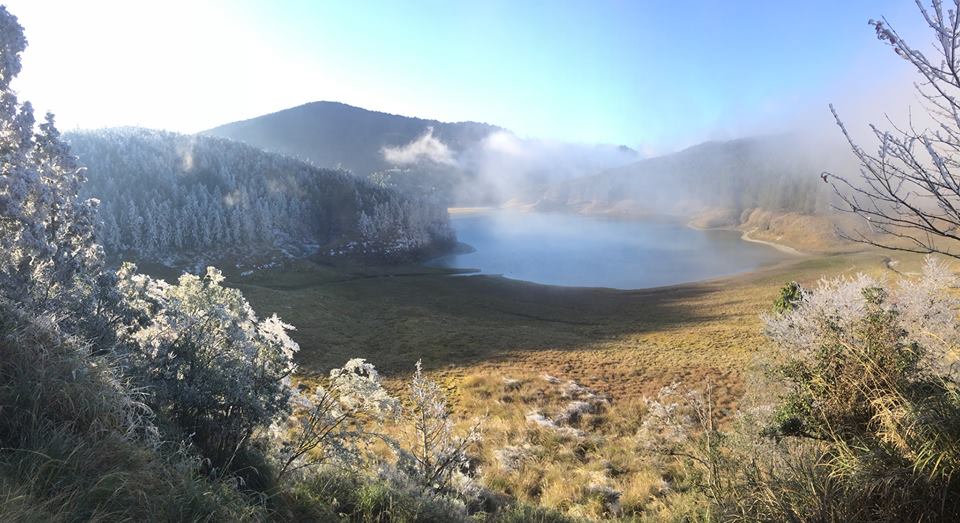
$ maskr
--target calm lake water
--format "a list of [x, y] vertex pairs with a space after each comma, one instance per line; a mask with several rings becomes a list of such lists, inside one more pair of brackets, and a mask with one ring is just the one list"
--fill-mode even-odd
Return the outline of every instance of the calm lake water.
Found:
[[769, 246], [742, 241], [738, 232], [696, 230], [679, 223], [667, 221], [625, 221], [569, 214], [492, 210], [481, 213], [453, 216], [452, 223], [459, 241], [476, 249], [473, 253], [454, 254], [431, 260], [428, 264], [433, 266], [477, 270], [483, 274], [498, 274], [509, 278], [554, 285], [600, 287], [627, 289], [647, 288], [701, 280], [748, 271], [781, 259], [786, 255]]

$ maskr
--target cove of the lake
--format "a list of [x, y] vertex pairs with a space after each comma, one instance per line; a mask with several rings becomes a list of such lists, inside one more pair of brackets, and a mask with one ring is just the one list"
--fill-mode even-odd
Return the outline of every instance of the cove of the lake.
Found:
[[685, 283], [750, 271], [784, 258], [785, 254], [770, 246], [742, 240], [739, 232], [719, 230], [698, 230], [673, 220], [620, 220], [566, 213], [546, 213], [509, 210], [490, 210], [477, 213], [451, 216], [451, 221], [459, 241], [473, 248], [473, 252], [453, 254], [430, 260], [430, 266], [476, 270], [481, 274], [496, 274], [509, 278], [551, 285], [637, 289]]

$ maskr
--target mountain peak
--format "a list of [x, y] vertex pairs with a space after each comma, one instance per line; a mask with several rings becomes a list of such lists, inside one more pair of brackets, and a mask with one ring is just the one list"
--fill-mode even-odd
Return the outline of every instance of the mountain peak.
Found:
[[201, 134], [223, 137], [247, 143], [257, 147], [305, 159], [324, 167], [341, 166], [363, 176], [392, 167], [382, 154], [385, 148], [398, 147], [411, 143], [424, 135], [431, 129], [434, 136], [457, 154], [471, 145], [480, 142], [493, 132], [501, 131], [501, 127], [475, 122], [443, 122], [370, 110], [334, 101], [316, 101], [250, 119], [226, 124], [206, 131]]

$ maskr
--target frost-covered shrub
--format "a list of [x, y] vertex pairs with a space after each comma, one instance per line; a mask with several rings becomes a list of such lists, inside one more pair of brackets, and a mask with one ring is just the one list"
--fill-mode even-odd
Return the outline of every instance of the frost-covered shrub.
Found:
[[559, 378], [547, 374], [543, 374], [541, 377], [543, 380], [550, 384], [559, 384], [560, 382]]
[[543, 450], [542, 446], [525, 443], [521, 445], [508, 445], [500, 448], [494, 451], [494, 455], [501, 469], [507, 472], [512, 472], [520, 469], [524, 464], [536, 458], [538, 453]]
[[559, 385], [559, 397], [570, 401], [561, 410], [551, 417], [542, 410], [535, 410], [528, 412], [525, 418], [527, 422], [552, 431], [566, 438], [580, 438], [586, 435], [586, 432], [577, 428], [581, 423], [583, 416], [589, 414], [598, 414], [609, 406], [609, 398], [571, 380], [560, 385], [560, 380], [548, 375], [542, 375], [543, 380], [552, 385]]
[[[294, 417], [284, 423], [278, 423], [271, 432], [280, 443], [279, 457], [281, 474], [323, 464], [313, 472], [322, 475], [333, 468], [348, 470], [353, 474], [376, 474], [375, 482], [385, 489], [379, 493], [433, 506], [447, 505], [445, 518], [466, 517], [466, 504], [476, 505], [485, 491], [473, 480], [468, 449], [480, 439], [479, 422], [462, 434], [456, 430], [444, 393], [438, 384], [424, 377], [419, 361], [409, 385], [409, 394], [404, 405], [384, 389], [374, 366], [362, 359], [352, 359], [343, 368], [335, 369], [308, 394], [295, 392], [291, 400]], [[392, 459], [374, 452], [364, 452], [367, 443], [384, 442], [392, 452]]]
[[368, 427], [368, 422], [395, 418], [400, 412], [400, 403], [383, 389], [377, 370], [363, 359], [352, 359], [341, 368], [332, 370], [328, 378], [320, 383], [309, 394], [294, 390], [291, 399], [293, 415], [282, 423], [277, 423], [272, 431], [278, 447], [279, 475], [336, 460], [338, 465], [357, 465], [362, 458], [358, 447], [378, 434]]
[[960, 481], [956, 480], [960, 467], [960, 396], [957, 386], [957, 348], [960, 344], [957, 316], [959, 301], [950, 289], [956, 280], [947, 267], [931, 258], [927, 260], [921, 278], [903, 280], [896, 286], [863, 275], [822, 281], [815, 290], [798, 289], [786, 307], [766, 319], [766, 332], [780, 350], [778, 372], [786, 391], [779, 403], [773, 427], [769, 431], [774, 437], [799, 437], [819, 443], [824, 450], [815, 466], [828, 474], [823, 483], [839, 490], [831, 502], [843, 505], [843, 514], [857, 513], [869, 520], [955, 520], [960, 514]]
[[595, 499], [602, 504], [604, 513], [612, 515], [621, 513], [621, 509], [620, 500], [622, 496], [622, 492], [606, 484], [598, 482], [591, 482], [585, 487], [584, 492], [587, 497]]
[[609, 403], [609, 399], [604, 395], [599, 394], [590, 389], [570, 380], [561, 388], [561, 397], [572, 400], [565, 407], [563, 411], [556, 416], [553, 421], [559, 425], [574, 425], [579, 423], [584, 414], [595, 414], [601, 412]]
[[581, 399], [585, 397], [591, 397], [595, 394], [590, 389], [579, 384], [572, 380], [568, 380], [563, 386], [561, 390], [561, 396], [565, 398], [574, 399]]
[[506, 391], [515, 391], [520, 389], [523, 383], [519, 380], [507, 377], [503, 377], [503, 384]]
[[549, 418], [541, 412], [535, 410], [526, 414], [525, 418], [527, 422], [548, 430], [554, 431], [563, 436], [573, 438], [583, 437], [584, 433], [578, 429], [570, 427], [558, 425], [554, 420]]
[[347, 409], [374, 413], [378, 415], [394, 417], [400, 413], [400, 404], [398, 400], [390, 395], [382, 386], [378, 372], [373, 365], [360, 358], [349, 360], [342, 368], [330, 370], [329, 386], [336, 394], [340, 403]]
[[643, 448], [662, 452], [671, 453], [686, 443], [697, 428], [697, 421], [691, 413], [690, 403], [699, 400], [697, 395], [683, 389], [681, 382], [676, 382], [670, 385], [662, 387], [655, 398], [645, 398], [647, 410], [638, 432], [638, 441]]
[[131, 391], [110, 354], [91, 355], [86, 341], [61, 333], [59, 317], [51, 315], [36, 317], [16, 304], [0, 298], [0, 448], [0, 521], [85, 521], [101, 519], [132, 521], [234, 521], [263, 520], [267, 513], [236, 492], [231, 481], [217, 481], [200, 474], [201, 465], [192, 453], [182, 451], [182, 446], [160, 441], [151, 411], [144, 405], [145, 391]]
[[300, 521], [408, 522], [413, 523], [449, 523], [479, 521], [469, 517], [464, 502], [451, 496], [426, 490], [406, 476], [389, 469], [382, 469], [371, 474], [331, 467], [321, 467], [318, 472], [291, 486], [293, 504], [296, 509], [293, 520]]
[[956, 314], [960, 301], [949, 292], [955, 278], [944, 265], [930, 258], [919, 280], [904, 279], [896, 287], [863, 275], [822, 281], [815, 291], [801, 290], [793, 306], [766, 318], [766, 332], [783, 354], [782, 374], [791, 386], [791, 392], [781, 410], [780, 431], [786, 434], [813, 436], [817, 438], [863, 436], [874, 431], [879, 415], [903, 401], [912, 402], [920, 396], [939, 393], [947, 382], [952, 383], [956, 380], [957, 350], [960, 339]]
[[157, 412], [166, 415], [216, 463], [220, 463], [246, 444], [256, 429], [266, 427], [289, 411], [289, 377], [295, 368], [292, 359], [299, 346], [286, 335], [291, 327], [273, 316], [261, 321], [239, 291], [221, 286], [223, 275], [211, 266], [204, 277], [185, 274], [173, 285], [136, 273], [133, 266], [127, 264], [119, 273], [119, 288], [135, 318], [120, 338], [128, 345], [128, 364], [136, 381], [151, 392], [151, 404]]
[[557, 423], [570, 424], [578, 423], [584, 414], [592, 414], [598, 412], [599, 407], [599, 403], [580, 400], [575, 400], [568, 404], [558, 416]]
[[956, 521], [960, 515], [960, 483], [956, 480], [960, 459], [960, 393], [957, 388], [956, 349], [960, 346], [954, 276], [944, 264], [928, 258], [922, 276], [889, 283], [862, 275], [824, 280], [811, 290], [792, 283], [783, 288], [771, 314], [765, 318], [766, 331], [774, 346], [763, 383], [744, 398], [745, 407], [723, 424], [714, 409], [709, 386], [701, 392], [684, 390], [677, 384], [662, 388], [655, 398], [649, 399], [636, 442], [646, 452], [675, 459], [681, 466], [678, 477], [708, 499], [711, 519], [757, 521]]
[[480, 440], [480, 422], [475, 423], [465, 434], [457, 434], [446, 400], [445, 393], [437, 383], [423, 376], [421, 361], [416, 363], [416, 371], [409, 384], [410, 405], [403, 413], [407, 432], [406, 439], [410, 446], [406, 448], [397, 447], [399, 460], [398, 468], [415, 479], [423, 486], [438, 492], [446, 491], [456, 479], [461, 484], [470, 483], [458, 477], [467, 468], [469, 460], [468, 451], [471, 446]]

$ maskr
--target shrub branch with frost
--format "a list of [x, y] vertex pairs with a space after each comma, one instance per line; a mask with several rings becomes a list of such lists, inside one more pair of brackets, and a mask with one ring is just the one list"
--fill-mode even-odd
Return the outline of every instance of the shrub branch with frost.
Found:
[[520, 445], [508, 445], [500, 448], [494, 451], [494, 455], [503, 471], [509, 472], [513, 472], [522, 468], [524, 464], [533, 460], [537, 457], [538, 453], [544, 449], [538, 445], [532, 445], [528, 443]]
[[696, 425], [696, 421], [690, 412], [688, 401], [696, 397], [683, 390], [680, 381], [660, 388], [655, 398], [645, 398], [647, 412], [644, 417], [637, 435], [638, 440], [643, 448], [660, 452], [669, 453], [674, 452], [687, 442]]
[[415, 478], [424, 486], [439, 492], [447, 490], [454, 482], [463, 483], [462, 473], [469, 461], [468, 449], [480, 440], [482, 419], [473, 424], [464, 434], [457, 434], [446, 400], [445, 393], [437, 383], [423, 376], [422, 365], [418, 360], [414, 375], [409, 383], [410, 405], [403, 414], [407, 421], [407, 440], [411, 443], [408, 451], [395, 446], [399, 460], [399, 468]]
[[309, 394], [294, 391], [290, 401], [293, 414], [285, 423], [274, 424], [272, 431], [277, 441], [280, 465], [278, 476], [331, 461], [343, 464], [357, 464], [360, 458], [358, 446], [377, 435], [367, 429], [367, 422], [396, 418], [400, 411], [400, 403], [383, 389], [378, 373], [372, 364], [358, 358], [349, 361], [341, 368], [331, 370], [329, 377]]

